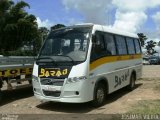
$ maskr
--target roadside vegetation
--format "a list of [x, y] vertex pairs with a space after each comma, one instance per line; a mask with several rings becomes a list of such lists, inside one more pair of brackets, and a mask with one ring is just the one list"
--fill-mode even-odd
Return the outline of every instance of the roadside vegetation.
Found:
[[[147, 53], [149, 55], [154, 55], [155, 53], [159, 53], [153, 49], [155, 48], [155, 47], [157, 43], [155, 42], [153, 41], [155, 40], [148, 40], [147, 36], [145, 35], [143, 34], [145, 33], [139, 33], [137, 34], [140, 40], [141, 44], [141, 46], [147, 50], [146, 54]], [[146, 43], [146, 41], [147, 41], [147, 42]], [[159, 46], [159, 45], [158, 44], [158, 46]]]
[[135, 114], [150, 114], [154, 115], [155, 114], [159, 114], [160, 112], [160, 100], [141, 100], [143, 101], [139, 101], [136, 105], [132, 106], [132, 110], [128, 113]]
[[[153, 100], [140, 100], [137, 104], [133, 105], [131, 109], [128, 113], [135, 114], [148, 114], [152, 115], [159, 114], [160, 112], [160, 99], [157, 99]], [[151, 81], [151, 80], [155, 82], [149, 84], [144, 88], [147, 89], [150, 87], [152, 87], [152, 90], [154, 90], [156, 94], [158, 92], [159, 94], [160, 90], [160, 83], [158, 78], [158, 80], [156, 79], [145, 79], [145, 81]]]
[[[13, 2], [15, 1], [9, 0], [0, 0], [0, 55], [7, 55], [5, 56], [14, 55], [21, 55], [19, 56], [28, 55], [37, 55], [38, 52], [41, 46], [49, 31], [49, 29], [45, 27], [43, 27], [39, 28], [37, 23], [36, 16], [27, 12], [26, 9], [30, 9], [31, 6], [27, 3], [23, 1], [20, 1], [16, 3]], [[59, 24], [52, 27], [50, 28], [52, 29], [56, 29], [60, 27], [64, 27], [64, 25]]]

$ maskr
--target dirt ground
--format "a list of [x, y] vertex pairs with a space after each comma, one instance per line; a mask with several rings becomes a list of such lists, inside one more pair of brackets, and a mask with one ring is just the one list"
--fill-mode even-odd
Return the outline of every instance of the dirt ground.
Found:
[[138, 101], [143, 100], [153, 100], [160, 99], [160, 95], [158, 90], [155, 89], [157, 85], [160, 85], [160, 66], [158, 65], [147, 65], [143, 67], [143, 72], [142, 79], [138, 80], [136, 83], [136, 87], [133, 91], [129, 92], [125, 89], [122, 89], [107, 96], [106, 102], [105, 105], [97, 109], [92, 107], [89, 103], [81, 104], [70, 104], [58, 103], [50, 102], [42, 103], [37, 99], [33, 96], [32, 88], [31, 87], [22, 89], [21, 90], [7, 91], [3, 91], [4, 96], [3, 97], [0, 108], [0, 113], [5, 114], [76, 114], [80, 113], [91, 114], [122, 114], [128, 112], [131, 108], [132, 110], [132, 105], [136, 104]]

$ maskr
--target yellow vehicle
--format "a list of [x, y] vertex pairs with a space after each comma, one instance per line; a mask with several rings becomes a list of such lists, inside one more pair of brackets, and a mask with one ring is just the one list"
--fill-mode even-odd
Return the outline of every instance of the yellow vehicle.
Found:
[[2, 90], [6, 90], [4, 89], [10, 90], [24, 87], [25, 86], [32, 85], [30, 84], [31, 82], [31, 77], [32, 73], [33, 65], [34, 58], [32, 57], [2, 57], [4, 56], [0, 57], [0, 100], [2, 97]]

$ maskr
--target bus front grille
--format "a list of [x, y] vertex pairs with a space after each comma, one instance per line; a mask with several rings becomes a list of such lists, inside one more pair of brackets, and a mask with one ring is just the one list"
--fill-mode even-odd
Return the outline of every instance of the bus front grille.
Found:
[[63, 86], [64, 80], [65, 79], [52, 79], [46, 78], [48, 79], [41, 79], [40, 81], [42, 86], [43, 85], [50, 85], [59, 86]]
[[43, 90], [43, 94], [46, 96], [59, 97], [61, 93], [61, 91], [49, 91]]

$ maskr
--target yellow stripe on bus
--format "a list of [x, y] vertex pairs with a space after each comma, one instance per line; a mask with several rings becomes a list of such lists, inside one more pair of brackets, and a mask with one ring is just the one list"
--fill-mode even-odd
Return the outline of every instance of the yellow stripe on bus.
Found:
[[101, 65], [108, 63], [120, 61], [130, 60], [142, 58], [142, 55], [140, 54], [136, 54], [138, 55], [130, 55], [116, 56], [109, 56], [101, 58], [95, 61], [90, 64], [90, 70], [92, 70], [96, 68]]

